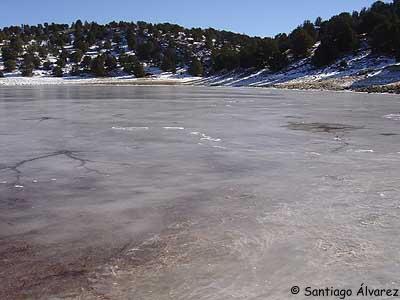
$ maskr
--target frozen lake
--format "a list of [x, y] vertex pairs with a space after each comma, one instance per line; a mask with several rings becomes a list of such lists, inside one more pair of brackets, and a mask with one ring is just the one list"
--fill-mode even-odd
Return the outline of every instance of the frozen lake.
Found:
[[[0, 299], [171, 299], [194, 300], [305, 299], [304, 288], [309, 286], [359, 289], [361, 283], [376, 288], [400, 288], [400, 218], [399, 190], [400, 186], [400, 100], [398, 96], [368, 94], [177, 86], [59, 86], [43, 87], [0, 87]], [[291, 296], [291, 286], [300, 286], [300, 295]]]

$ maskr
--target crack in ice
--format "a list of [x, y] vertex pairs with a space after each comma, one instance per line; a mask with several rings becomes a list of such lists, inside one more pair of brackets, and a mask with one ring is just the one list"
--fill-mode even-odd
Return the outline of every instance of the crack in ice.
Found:
[[82, 167], [89, 172], [93, 172], [97, 174], [103, 175], [107, 175], [107, 174], [92, 168], [87, 167], [86, 165], [88, 162], [92, 162], [91, 160], [83, 159], [77, 156], [78, 151], [62, 150], [51, 153], [39, 156], [28, 159], [22, 160], [18, 162], [13, 165], [7, 166], [7, 165], [0, 167], [0, 171], [9, 170], [16, 174], [16, 179], [13, 185], [17, 188], [22, 188], [21, 180], [22, 172], [20, 169], [23, 165], [39, 160], [59, 156], [65, 156], [70, 159], [79, 162], [78, 167]]

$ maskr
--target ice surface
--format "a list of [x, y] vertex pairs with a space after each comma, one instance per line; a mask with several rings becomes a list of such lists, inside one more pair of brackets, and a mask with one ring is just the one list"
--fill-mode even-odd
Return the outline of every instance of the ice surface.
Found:
[[[67, 86], [5, 87], [0, 88], [0, 200], [0, 299], [146, 299], [240, 300], [291, 299], [290, 289], [293, 285], [358, 289], [363, 282], [378, 288], [399, 287], [399, 194], [400, 190], [398, 122], [382, 116], [398, 113], [398, 96], [351, 93], [288, 91], [272, 89], [218, 88], [179, 86]], [[186, 128], [165, 131], [165, 125]], [[150, 130], [135, 128], [144, 125]]]

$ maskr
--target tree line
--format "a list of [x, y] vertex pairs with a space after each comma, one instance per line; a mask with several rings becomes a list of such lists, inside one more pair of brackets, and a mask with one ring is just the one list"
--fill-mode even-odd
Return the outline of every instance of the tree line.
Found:
[[259, 69], [268, 68], [272, 71], [282, 70], [294, 61], [310, 57], [312, 63], [317, 67], [329, 65], [345, 55], [353, 53], [367, 44], [375, 54], [382, 54], [395, 57], [400, 62], [400, 0], [395, 0], [389, 3], [377, 1], [371, 7], [350, 13], [346, 12], [334, 16], [328, 20], [317, 19], [313, 22], [307, 20], [288, 34], [282, 33], [273, 37], [259, 38], [211, 28], [206, 29], [196, 28], [188, 29], [171, 23], [155, 24], [143, 22], [112, 22], [106, 25], [77, 21], [72, 24], [48, 24], [13, 26], [0, 29], [0, 41], [3, 64], [3, 72], [12, 72], [19, 69], [23, 76], [32, 76], [34, 70], [50, 70], [54, 76], [62, 76], [67, 73], [77, 76], [88, 74], [99, 76], [112, 76], [120, 71], [139, 77], [146, 77], [145, 66], [156, 66], [165, 71], [176, 73], [179, 67], [187, 67], [189, 73], [194, 76], [210, 75], [219, 72], [240, 69]]

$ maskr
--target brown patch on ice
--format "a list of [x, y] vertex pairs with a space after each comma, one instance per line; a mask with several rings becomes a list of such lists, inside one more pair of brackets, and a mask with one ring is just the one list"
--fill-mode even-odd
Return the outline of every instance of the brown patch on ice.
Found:
[[315, 122], [311, 123], [299, 122], [290, 122], [284, 127], [286, 127], [292, 130], [297, 130], [313, 132], [323, 132], [327, 133], [338, 132], [344, 132], [358, 129], [362, 129], [364, 127], [359, 127], [351, 125], [342, 124], [334, 123], [327, 123]]

